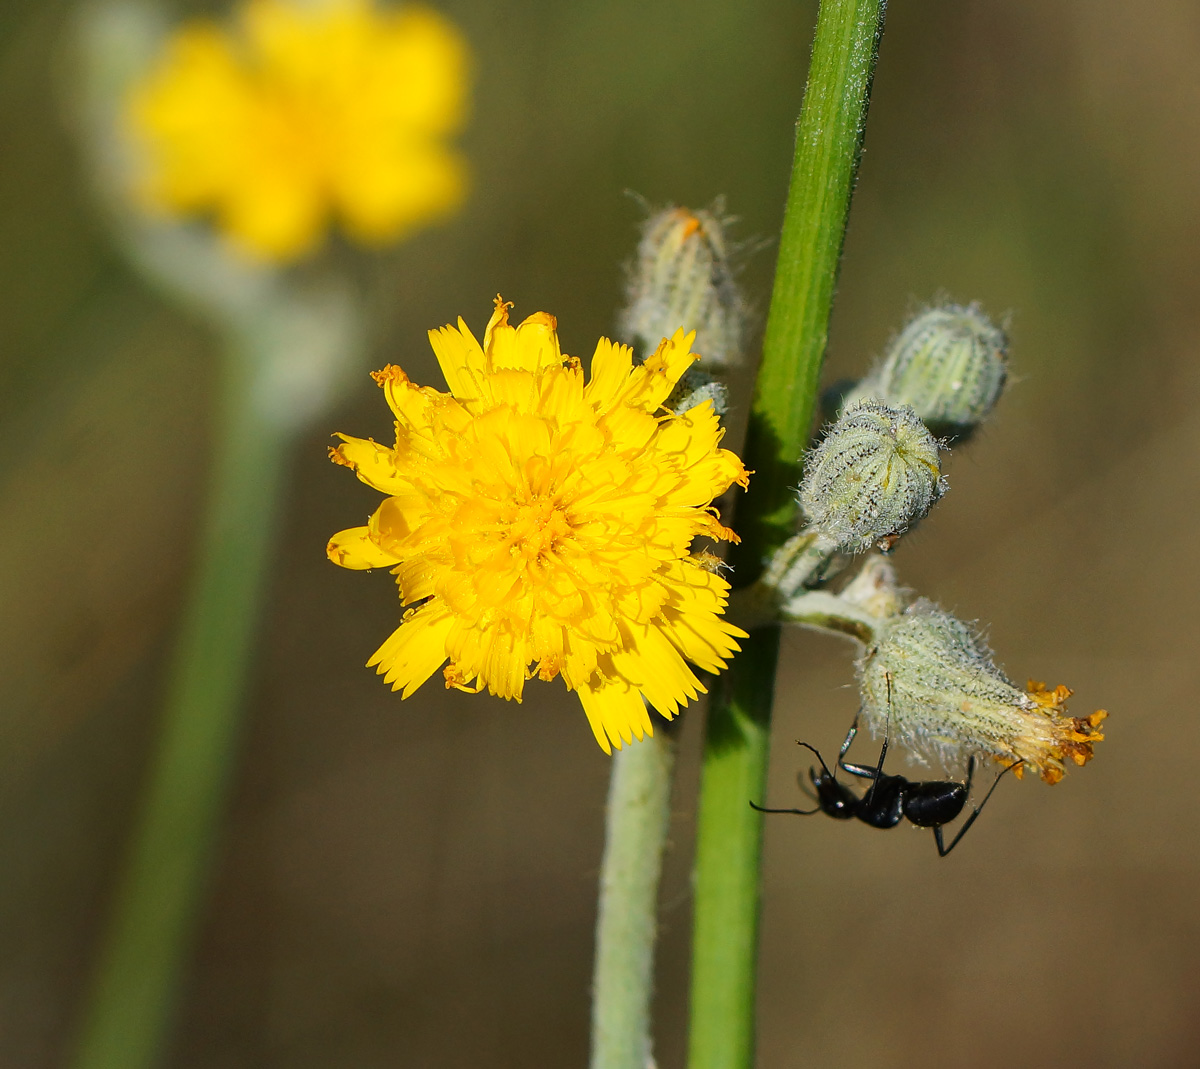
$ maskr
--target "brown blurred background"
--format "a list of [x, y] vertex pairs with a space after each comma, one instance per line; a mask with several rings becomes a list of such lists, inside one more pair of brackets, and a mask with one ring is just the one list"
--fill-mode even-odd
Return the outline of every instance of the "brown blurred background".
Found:
[[[986, 431], [950, 460], [951, 495], [896, 556], [903, 580], [966, 618], [980, 619], [1009, 674], [1071, 684], [1079, 714], [1104, 705], [1113, 713], [1096, 762], [1058, 786], [1007, 782], [958, 852], [940, 862], [927, 833], [775, 818], [767, 828], [759, 1058], [761, 1066], [1183, 1066], [1200, 1064], [1200, 918], [1197, 889], [1200, 499], [1200, 7], [1185, 0], [926, 1], [892, 4], [831, 337], [828, 379], [861, 373], [908, 311], [941, 291], [1011, 317], [1015, 383]], [[373, 494], [324, 458], [328, 431], [387, 436], [388, 414], [365, 374], [358, 392], [298, 445], [227, 826], [170, 1062], [171, 1067], [529, 1067], [585, 1064], [594, 898], [609, 763], [559, 685], [533, 686], [523, 707], [426, 688], [404, 706], [362, 664], [396, 622], [394, 591], [380, 576], [342, 572], [324, 560], [324, 540], [373, 508]], [[4, 0], [0, 12], [0, 786], [0, 1066], [61, 1065], [140, 782], [203, 497], [214, 366], [212, 338], [152, 295], [120, 260], [91, 209], [82, 164], [63, 120], [71, 5], [60, 0]], [[584, 356], [611, 326], [640, 211], [621, 191], [697, 206], [724, 192], [746, 238], [777, 232], [815, 5], [774, 0], [442, 1], [478, 51], [477, 113], [467, 141], [477, 183], [465, 216], [375, 261], [393, 298], [373, 362], [399, 361], [419, 381], [437, 381], [423, 332], [460, 314], [480, 328], [498, 289], [524, 312], [554, 311], [567, 349]], [[800, 631], [787, 636], [769, 798], [794, 805], [798, 736], [831, 749], [853, 716], [849, 646]], [[663, 903], [658, 1055], [664, 1069], [683, 1065], [691, 844], [701, 716], [688, 713]], [[765, 310], [773, 249], [748, 262], [748, 294]]]

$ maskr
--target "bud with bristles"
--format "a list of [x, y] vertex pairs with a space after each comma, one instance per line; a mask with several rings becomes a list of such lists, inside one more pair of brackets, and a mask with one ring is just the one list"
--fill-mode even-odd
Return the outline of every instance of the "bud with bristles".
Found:
[[671, 337], [678, 328], [697, 331], [693, 349], [700, 357], [698, 367], [718, 371], [740, 362], [746, 310], [730, 264], [725, 228], [731, 220], [723, 214], [723, 203], [719, 198], [709, 211], [673, 207], [651, 213], [644, 223], [635, 261], [630, 267], [626, 306], [619, 316], [618, 333], [642, 358], [653, 352], [663, 337]]
[[875, 544], [888, 549], [905, 531], [924, 517], [946, 489], [941, 473], [938, 443], [909, 406], [892, 407], [879, 401], [867, 400], [849, 407], [829, 429], [821, 443], [806, 456], [799, 500], [810, 527], [824, 537], [838, 552], [851, 553], [866, 550]]
[[849, 394], [851, 399], [878, 398], [892, 405], [909, 404], [937, 436], [955, 439], [965, 437], [991, 412], [1003, 391], [1007, 373], [1007, 338], [974, 303], [964, 307], [952, 304], [926, 309], [911, 320], [890, 345], [881, 364]]
[[711, 402], [715, 413], [719, 416], [724, 416], [728, 410], [728, 387], [712, 375], [693, 366], [684, 373], [665, 403], [666, 407], [678, 413], [683, 413], [707, 400]]
[[1015, 773], [1020, 776], [1025, 766], [1037, 771], [1047, 784], [1061, 780], [1068, 761], [1081, 766], [1093, 757], [1093, 746], [1105, 736], [1097, 729], [1107, 714], [1100, 710], [1085, 719], [1066, 716], [1065, 702], [1072, 692], [1063, 685], [1049, 691], [1043, 684], [1030, 682], [1026, 690], [1016, 687], [994, 664], [991, 653], [968, 625], [922, 598], [901, 614], [879, 624], [873, 643], [858, 661], [863, 723], [877, 735], [885, 735], [920, 757], [950, 765], [972, 754], [989, 754], [1006, 766], [1022, 763]]

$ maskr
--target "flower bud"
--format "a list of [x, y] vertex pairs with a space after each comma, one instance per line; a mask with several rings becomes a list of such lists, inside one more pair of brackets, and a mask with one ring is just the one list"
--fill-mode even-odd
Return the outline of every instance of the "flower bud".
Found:
[[1032, 680], [1024, 691], [1013, 685], [993, 663], [992, 655], [968, 625], [923, 598], [877, 628], [875, 640], [857, 663], [864, 724], [877, 736], [886, 734], [891, 741], [905, 746], [918, 757], [950, 765], [972, 754], [989, 754], [1008, 767], [1022, 761], [1017, 776], [1029, 765], [1049, 784], [1061, 780], [1067, 760], [1081, 766], [1093, 756], [1093, 745], [1105, 737], [1096, 729], [1107, 714], [1101, 710], [1084, 719], [1065, 716], [1065, 702], [1072, 692], [1063, 685], [1051, 690]]
[[1006, 381], [1007, 337], [982, 312], [976, 303], [965, 307], [951, 304], [927, 309], [912, 319], [890, 345], [881, 364], [849, 394], [852, 399], [879, 398], [892, 405], [908, 404], [938, 437], [964, 438], [990, 413], [999, 398]]
[[865, 400], [849, 407], [827, 432], [822, 442], [807, 455], [799, 497], [802, 509], [812, 528], [829, 540], [838, 552], [859, 552], [875, 544], [887, 550], [906, 530], [924, 517], [947, 488], [941, 476], [938, 444], [909, 406], [892, 407], [877, 400]]
[[645, 221], [635, 260], [629, 269], [626, 306], [619, 316], [618, 334], [643, 358], [679, 328], [697, 333], [694, 347], [701, 368], [722, 369], [740, 362], [746, 307], [731, 270], [725, 227], [732, 220], [723, 215], [723, 202], [719, 198], [710, 210], [694, 210], [673, 207], [651, 213]]
[[728, 409], [728, 387], [708, 373], [693, 366], [684, 373], [665, 403], [666, 407], [677, 413], [683, 413], [707, 400], [711, 402], [715, 413], [719, 416], [724, 416]]

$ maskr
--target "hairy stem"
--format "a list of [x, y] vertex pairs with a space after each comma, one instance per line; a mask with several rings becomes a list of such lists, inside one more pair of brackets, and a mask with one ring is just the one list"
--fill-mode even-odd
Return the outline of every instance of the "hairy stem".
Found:
[[655, 736], [625, 747], [613, 757], [606, 823], [606, 842], [601, 874], [593, 989], [591, 1069], [645, 1069], [652, 1064], [651, 1009], [658, 887], [663, 853], [669, 827], [671, 782], [675, 760], [675, 743], [670, 732], [660, 727]]
[[[886, 0], [821, 0], [763, 349], [743, 460], [756, 472], [735, 524], [743, 540], [732, 560], [740, 585], [756, 581], [766, 558], [791, 535], [796, 512], [791, 489], [799, 483], [799, 459], [810, 431], [835, 282], [861, 149], [873, 74], [883, 28]], [[710, 703], [698, 818], [689, 1053], [690, 1069], [750, 1069], [754, 1056], [755, 975], [759, 908], [762, 819], [747, 803], [761, 797], [766, 775], [770, 716], [779, 639], [778, 626], [754, 630]]]

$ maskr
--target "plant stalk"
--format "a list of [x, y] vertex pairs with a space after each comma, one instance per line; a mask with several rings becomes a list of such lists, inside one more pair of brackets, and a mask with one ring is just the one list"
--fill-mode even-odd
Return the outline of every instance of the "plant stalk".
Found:
[[243, 335], [226, 363], [204, 531], [185, 612], [169, 672], [164, 712], [132, 840], [118, 883], [93, 982], [88, 995], [72, 1069], [150, 1069], [161, 1061], [206, 891], [208, 869], [236, 755], [242, 707], [269, 566], [290, 430], [262, 417], [252, 387], [256, 355], [243, 352], [255, 343]]
[[653, 1065], [651, 1019], [658, 888], [670, 820], [670, 796], [676, 745], [672, 733], [662, 725], [653, 737], [626, 746], [613, 757], [606, 821], [606, 841], [601, 874], [593, 989], [591, 1069], [645, 1069]]
[[[886, 0], [821, 0], [799, 127], [763, 350], [743, 460], [756, 473], [737, 513], [736, 527], [743, 540], [732, 557], [739, 586], [754, 583], [770, 555], [793, 534], [796, 508], [791, 488], [799, 484], [800, 458], [810, 433], [836, 278], [861, 151], [872, 81], [885, 16]], [[754, 630], [710, 701], [702, 774], [697, 838], [689, 1052], [689, 1069], [750, 1069], [754, 1059], [754, 1010], [760, 887], [762, 819], [747, 803], [762, 800], [769, 750], [769, 727], [779, 643], [778, 625]]]

